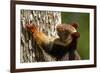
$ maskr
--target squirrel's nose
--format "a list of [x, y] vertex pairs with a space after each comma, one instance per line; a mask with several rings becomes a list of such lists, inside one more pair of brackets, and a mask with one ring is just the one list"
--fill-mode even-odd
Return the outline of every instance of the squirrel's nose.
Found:
[[26, 24], [26, 28], [31, 29], [33, 26], [29, 24]]

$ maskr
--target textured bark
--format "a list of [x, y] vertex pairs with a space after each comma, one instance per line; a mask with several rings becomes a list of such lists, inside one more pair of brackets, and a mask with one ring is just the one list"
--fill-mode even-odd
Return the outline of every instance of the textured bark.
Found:
[[38, 28], [39, 26], [38, 30], [43, 32], [49, 37], [53, 37], [53, 38], [57, 37], [57, 34], [56, 29], [55, 31], [57, 25], [60, 24], [61, 24], [61, 14], [60, 12], [44, 11], [27, 10], [21, 10], [21, 14], [20, 18], [21, 16], [21, 22], [20, 20], [21, 24], [21, 40], [20, 55], [20, 61], [21, 63], [30, 62], [35, 62], [50, 61], [55, 61], [55, 58], [54, 58], [47, 53], [40, 47], [39, 47], [33, 37], [30, 35], [33, 35], [29, 32], [27, 30], [25, 27], [26, 24], [31, 24], [29, 23], [35, 24]]

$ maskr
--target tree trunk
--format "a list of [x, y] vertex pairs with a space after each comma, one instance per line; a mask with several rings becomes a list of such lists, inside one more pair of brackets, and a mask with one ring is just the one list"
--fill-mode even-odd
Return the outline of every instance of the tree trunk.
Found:
[[35, 62], [50, 61], [55, 61], [55, 58], [52, 57], [48, 54], [41, 48], [38, 46], [37, 45], [36, 41], [34, 39], [31, 35], [31, 33], [29, 33], [25, 27], [26, 24], [28, 24], [32, 23], [36, 25], [38, 28], [39, 26], [38, 30], [43, 32], [49, 37], [55, 37], [53, 38], [57, 37], [56, 26], [59, 24], [61, 24], [61, 13], [59, 12], [47, 11], [43, 11], [27, 10], [21, 10], [21, 14], [20, 18], [21, 16], [21, 22], [20, 20], [21, 24], [20, 23], [21, 27], [21, 40], [20, 55], [20, 61], [21, 63], [30, 62]]

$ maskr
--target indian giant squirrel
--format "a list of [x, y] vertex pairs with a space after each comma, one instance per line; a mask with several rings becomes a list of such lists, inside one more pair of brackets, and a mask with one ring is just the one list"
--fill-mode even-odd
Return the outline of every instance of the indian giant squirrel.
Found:
[[77, 43], [79, 36], [80, 38], [80, 34], [81, 33], [77, 32], [78, 24], [74, 23], [70, 24], [61, 24], [57, 26], [56, 31], [57, 29], [57, 33], [59, 37], [60, 38], [55, 38], [54, 40], [50, 40], [47, 35], [46, 35], [42, 32], [37, 29], [38, 27], [37, 28], [34, 24], [30, 25], [31, 24], [27, 25], [26, 26], [30, 33], [31, 31], [32, 33], [33, 39], [34, 37], [38, 45], [44, 49], [45, 51], [46, 52], [52, 56], [56, 58], [57, 61], [62, 60], [62, 59], [66, 54], [67, 52], [68, 54], [68, 60], [73, 60], [78, 59], [76, 60], [80, 59], [80, 57], [77, 53], [77, 56], [75, 52], [77, 49]]

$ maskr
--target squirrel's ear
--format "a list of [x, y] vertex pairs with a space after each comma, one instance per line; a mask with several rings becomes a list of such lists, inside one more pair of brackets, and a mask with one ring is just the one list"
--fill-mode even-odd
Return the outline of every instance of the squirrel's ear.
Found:
[[71, 23], [71, 24], [76, 30], [79, 26], [78, 23]]

